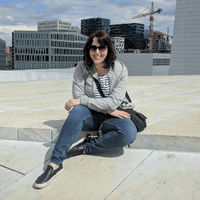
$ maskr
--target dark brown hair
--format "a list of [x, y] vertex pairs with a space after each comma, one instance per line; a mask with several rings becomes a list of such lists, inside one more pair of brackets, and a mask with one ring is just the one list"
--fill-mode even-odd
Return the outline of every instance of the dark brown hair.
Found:
[[84, 53], [84, 58], [83, 56], [84, 63], [86, 66], [91, 67], [93, 63], [93, 62], [90, 56], [89, 51], [90, 51], [89, 47], [91, 46], [93, 42], [93, 38], [96, 37], [99, 44], [102, 45], [107, 45], [108, 47], [108, 53], [106, 58], [105, 59], [104, 64], [105, 62], [104, 68], [108, 68], [115, 65], [114, 64], [116, 59], [116, 52], [110, 37], [105, 31], [100, 30], [95, 32], [90, 35], [86, 43], [83, 51]]

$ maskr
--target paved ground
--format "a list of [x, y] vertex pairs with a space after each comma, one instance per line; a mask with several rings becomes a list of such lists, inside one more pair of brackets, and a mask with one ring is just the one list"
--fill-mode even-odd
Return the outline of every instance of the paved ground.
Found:
[[65, 101], [71, 98], [71, 81], [64, 80], [56, 81], [7, 82], [1, 83], [0, 92], [0, 160], [0, 199], [16, 200], [27, 199], [60, 199], [85, 199], [132, 200], [137, 199], [152, 200], [187, 200], [200, 198], [200, 122], [200, 76], [155, 76], [151, 77], [129, 77], [128, 88], [129, 93], [136, 106], [136, 110], [143, 112], [148, 118], [148, 126], [146, 130], [138, 134], [137, 140], [128, 148], [120, 149], [93, 156], [84, 155], [65, 160], [64, 165], [64, 172], [51, 183], [48, 187], [41, 190], [32, 189], [32, 184], [48, 163], [54, 143], [65, 118], [69, 115], [64, 109]]
[[44, 168], [48, 163], [49, 158], [54, 145], [50, 143], [34, 142], [14, 141], [2, 140], [0, 143], [0, 173], [0, 199], [5, 200], [52, 200], [56, 199], [60, 200], [71, 199], [77, 200], [81, 199], [86, 200], [102, 200], [106, 199], [111, 200], [165, 200], [198, 200], [200, 197], [200, 153], [191, 153], [168, 151], [162, 151], [131, 149], [126, 148], [91, 156], [85, 155], [72, 158], [64, 161], [64, 172], [60, 175], [46, 188], [39, 190], [34, 189], [32, 186], [36, 178], [42, 173]]

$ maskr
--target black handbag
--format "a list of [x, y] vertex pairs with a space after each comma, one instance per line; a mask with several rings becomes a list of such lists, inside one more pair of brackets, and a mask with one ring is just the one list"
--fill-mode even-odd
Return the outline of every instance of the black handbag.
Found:
[[[119, 108], [116, 109], [121, 110], [122, 110], [130, 114], [131, 115], [131, 119], [135, 125], [137, 129], [137, 132], [140, 132], [144, 130], [147, 126], [147, 125], [146, 121], [147, 117], [141, 113], [136, 111], [132, 109], [123, 109], [119, 107]], [[100, 84], [97, 79], [94, 78], [94, 80], [96, 84], [98, 90], [102, 97], [106, 98], [106, 97], [103, 92], [101, 88]], [[132, 102], [130, 98], [130, 97], [126, 91], [126, 94], [125, 95], [129, 102]]]

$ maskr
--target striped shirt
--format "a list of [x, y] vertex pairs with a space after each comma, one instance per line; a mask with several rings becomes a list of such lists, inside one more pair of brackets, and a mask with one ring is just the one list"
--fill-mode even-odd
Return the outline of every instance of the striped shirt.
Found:
[[[105, 96], [108, 97], [110, 93], [110, 87], [109, 74], [111, 73], [112, 69], [111, 67], [110, 70], [103, 76], [99, 76], [99, 82], [102, 90]], [[95, 90], [95, 98], [102, 98], [102, 97], [97, 88]]]

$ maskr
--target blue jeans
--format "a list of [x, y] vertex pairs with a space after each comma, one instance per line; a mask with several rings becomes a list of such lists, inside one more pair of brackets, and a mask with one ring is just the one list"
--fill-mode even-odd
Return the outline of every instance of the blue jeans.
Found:
[[72, 110], [68, 116], [63, 126], [59, 136], [52, 153], [51, 162], [60, 165], [66, 157], [66, 155], [69, 150], [71, 146], [76, 140], [81, 130], [84, 131], [97, 131], [104, 120], [104, 122], [101, 130], [104, 134], [103, 136], [96, 140], [85, 144], [83, 148], [87, 154], [93, 154], [107, 150], [116, 148], [123, 147], [131, 143], [135, 140], [137, 134], [137, 130], [134, 124], [131, 119], [125, 118], [122, 119], [113, 117], [90, 109], [85, 106], [81, 105], [76, 105]]

